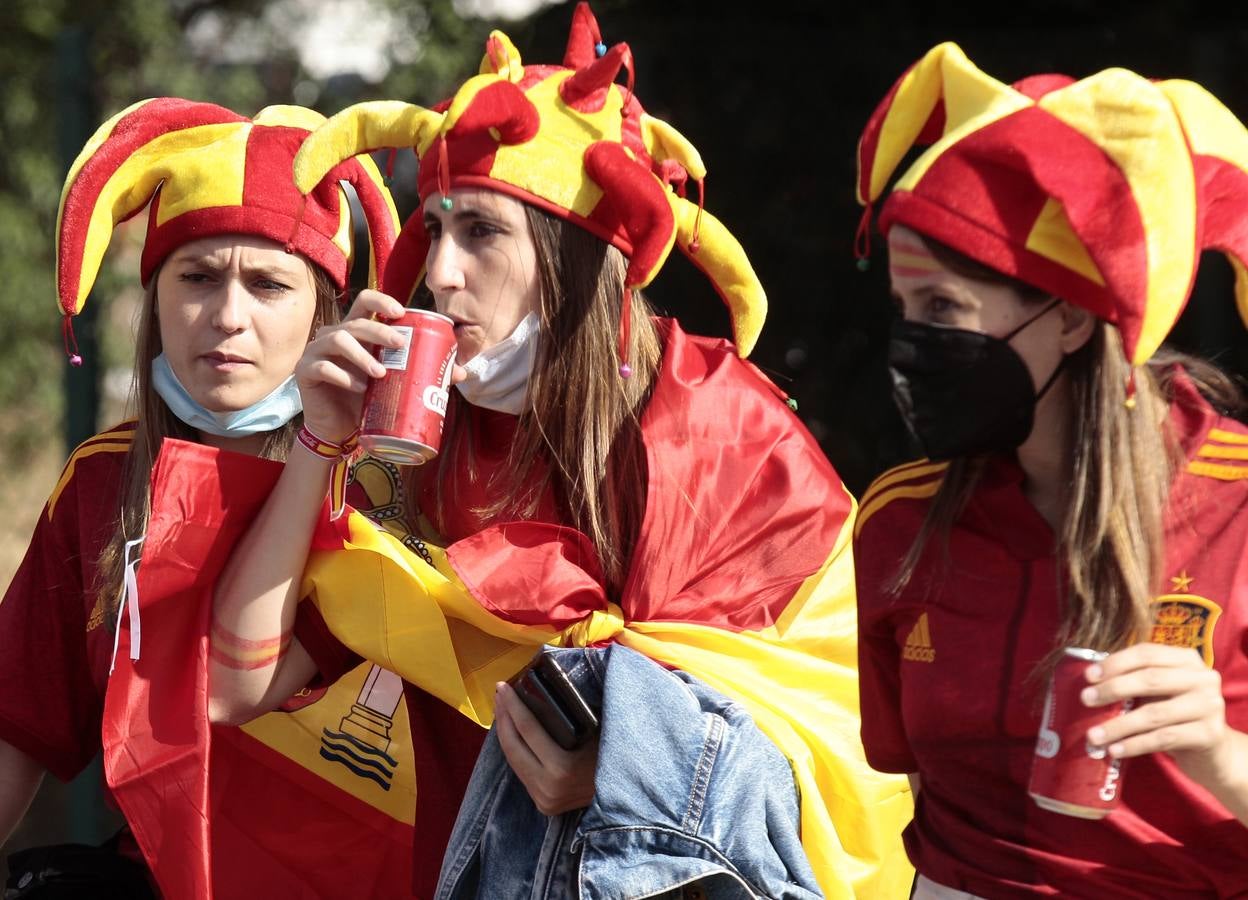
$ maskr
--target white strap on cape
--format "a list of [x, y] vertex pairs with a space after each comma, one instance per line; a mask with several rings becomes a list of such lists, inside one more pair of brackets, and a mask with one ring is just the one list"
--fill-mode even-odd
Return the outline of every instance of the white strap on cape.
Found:
[[[118, 620], [114, 636], [114, 644], [109, 673], [112, 674], [118, 649], [122, 615], [128, 615], [130, 624], [130, 660], [135, 661], [140, 658], [141, 628], [138, 599], [137, 574], [141, 551], [134, 548], [143, 543], [145, 535], [125, 543], [124, 547], [123, 570], [124, 591], [122, 608], [118, 614]], [[131, 550], [136, 551], [131, 561]]]

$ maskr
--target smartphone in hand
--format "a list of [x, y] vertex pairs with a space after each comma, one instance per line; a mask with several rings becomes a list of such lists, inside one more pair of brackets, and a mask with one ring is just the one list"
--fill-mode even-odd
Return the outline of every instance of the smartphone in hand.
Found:
[[508, 681], [522, 700], [557, 744], [565, 750], [574, 750], [585, 744], [599, 729], [599, 719], [558, 662], [558, 655], [548, 647], [542, 647], [527, 666]]

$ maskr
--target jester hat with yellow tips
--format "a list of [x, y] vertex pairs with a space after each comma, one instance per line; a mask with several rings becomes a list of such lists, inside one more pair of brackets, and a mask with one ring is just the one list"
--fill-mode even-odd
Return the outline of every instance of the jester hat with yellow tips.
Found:
[[869, 207], [882, 195], [901, 160], [914, 145], [931, 145], [897, 181], [879, 216], [881, 231], [901, 223], [990, 267], [1054, 294], [1118, 326], [1131, 364], [1144, 364], [1168, 335], [1189, 296], [1202, 249], [1218, 249], [1227, 255], [1236, 273], [1236, 298], [1241, 315], [1248, 323], [1248, 131], [1217, 99], [1192, 81], [1153, 81], [1122, 69], [1108, 69], [1079, 81], [1056, 75], [1035, 76], [1010, 87], [977, 69], [954, 43], [934, 47], [899, 79], [870, 118], [859, 144], [858, 198]]
[[250, 119], [213, 104], [174, 98], [157, 98], [138, 102], [105, 122], [88, 141], [71, 168], [61, 196], [57, 232], [57, 287], [68, 339], [70, 318], [80, 312], [95, 280], [115, 226], [152, 203], [141, 261], [141, 280], [146, 285], [169, 253], [188, 241], [224, 234], [246, 234], [272, 239], [321, 267], [341, 289], [346, 286], [353, 251], [349, 206], [337, 181], [347, 181], [357, 190], [370, 233], [370, 284], [377, 284], [398, 227], [397, 213], [376, 167], [368, 157], [347, 160], [332, 168], [332, 176], [308, 188], [306, 200], [290, 179], [293, 156], [310, 131], [326, 120], [317, 112], [297, 106], [270, 106]]
[[[700, 205], [705, 168], [696, 149], [670, 125], [645, 113], [631, 88], [614, 83], [621, 68], [633, 69], [628, 45], [604, 46], [596, 20], [583, 2], [575, 10], [564, 65], [522, 65], [518, 51], [505, 35], [495, 30], [488, 39], [480, 73], [463, 84], [452, 98], [434, 109], [388, 101], [360, 103], [338, 113], [308, 139], [295, 162], [295, 182], [308, 192], [337, 161], [366, 150], [413, 146], [420, 160], [418, 188], [422, 200], [463, 186], [496, 189], [578, 225], [620, 249], [629, 260], [625, 286], [636, 289], [651, 283], [675, 243], [707, 274], [730, 309], [738, 353], [745, 357], [753, 347], [766, 315], [766, 297], [738, 241]], [[419, 211], [404, 226], [384, 282], [386, 292], [406, 302], [419, 284], [429, 243]], [[686, 180], [698, 183], [699, 204], [684, 198]]]

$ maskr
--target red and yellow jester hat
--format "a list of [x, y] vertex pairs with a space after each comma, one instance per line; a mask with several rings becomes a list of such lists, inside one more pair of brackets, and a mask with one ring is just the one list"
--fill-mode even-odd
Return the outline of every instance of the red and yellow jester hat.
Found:
[[[422, 199], [460, 187], [485, 187], [504, 192], [578, 225], [620, 249], [628, 258], [627, 288], [642, 288], [654, 278], [675, 243], [707, 274], [730, 309], [738, 352], [744, 357], [752, 349], [765, 318], [767, 299], [740, 245], [720, 222], [704, 211], [700, 200], [705, 169], [697, 150], [671, 126], [646, 114], [631, 89], [614, 83], [621, 67], [632, 69], [631, 51], [624, 42], [607, 49], [587, 3], [577, 5], [563, 65], [522, 65], [518, 51], [504, 34], [495, 30], [488, 39], [480, 73], [463, 84], [451, 99], [433, 110], [400, 102], [367, 102], [343, 109], [308, 139], [295, 162], [295, 179], [301, 190], [310, 190], [337, 161], [365, 150], [414, 146], [420, 160], [418, 189]], [[428, 242], [419, 211], [404, 226], [384, 282], [386, 292], [405, 302], [421, 281]], [[699, 204], [684, 199], [685, 182], [691, 178], [698, 184]]]
[[1167, 336], [1188, 299], [1202, 249], [1217, 249], [1228, 255], [1236, 274], [1236, 297], [1241, 316], [1248, 322], [1248, 130], [1215, 98], [1195, 83], [1177, 80], [1153, 82], [1124, 69], [1108, 69], [1079, 81], [1056, 75], [1035, 76], [1010, 87], [977, 69], [954, 43], [934, 47], [899, 79], [871, 116], [859, 144], [858, 198], [867, 208], [863, 223], [911, 146], [931, 144], [897, 182], [879, 217], [882, 231], [901, 223], [993, 268], [1081, 306], [1118, 327], [1131, 364], [1143, 364]]
[[88, 141], [71, 168], [61, 196], [57, 230], [57, 286], [68, 343], [70, 318], [80, 312], [93, 284], [115, 226], [151, 203], [147, 235], [141, 259], [141, 280], [145, 285], [169, 253], [188, 241], [232, 232], [272, 239], [321, 267], [343, 289], [346, 285], [353, 251], [349, 206], [337, 181], [347, 181], [356, 189], [366, 217], [370, 239], [370, 285], [380, 278], [398, 227], [397, 211], [374, 163], [367, 157], [348, 160], [333, 169], [332, 175], [307, 191], [307, 201], [289, 177], [293, 158], [305, 137], [326, 119], [317, 112], [297, 106], [269, 106], [250, 120], [218, 105], [175, 98], [157, 98], [138, 102], [105, 122]]

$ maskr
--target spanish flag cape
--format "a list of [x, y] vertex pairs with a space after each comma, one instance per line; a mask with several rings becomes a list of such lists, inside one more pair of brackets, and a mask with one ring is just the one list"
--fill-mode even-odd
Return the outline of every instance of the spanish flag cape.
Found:
[[[118, 651], [105, 696], [102, 735], [106, 779], [165, 900], [251, 900], [257, 896], [294, 900], [357, 897], [397, 900], [413, 896], [413, 847], [430, 815], [454, 816], [454, 810], [418, 803], [417, 778], [421, 758], [398, 677], [372, 664], [361, 665], [327, 688], [306, 689], [278, 710], [239, 728], [209, 724], [207, 672], [213, 586], [229, 555], [258, 513], [281, 472], [282, 464], [181, 441], [165, 440], [153, 471], [152, 507], [134, 592], [138, 616], [126, 604], [118, 628]], [[386, 500], [361, 490], [359, 468], [349, 496], [357, 503]], [[457, 715], [427, 696], [421, 701], [435, 712]]]
[[542, 642], [574, 647], [617, 641], [666, 666], [682, 669], [748, 706], [758, 725], [790, 759], [800, 792], [802, 843], [827, 897], [907, 897], [913, 875], [899, 838], [913, 811], [905, 779], [868, 768], [859, 738], [854, 576], [850, 545], [855, 504], [814, 441], [764, 378], [738, 359], [728, 343], [689, 337], [668, 321], [662, 370], [641, 422], [649, 473], [645, 518], [618, 604], [608, 597], [594, 549], [584, 534], [569, 528], [532, 521], [495, 525], [441, 550], [430, 546], [431, 564], [356, 512], [320, 526], [303, 588], [337, 638], [361, 656], [391, 670], [485, 726], [492, 722], [494, 685], [519, 670]]

